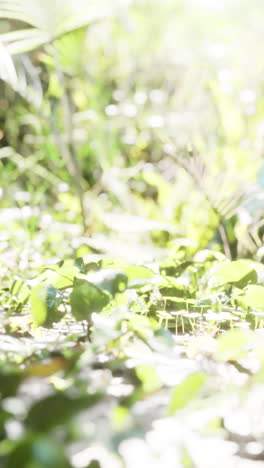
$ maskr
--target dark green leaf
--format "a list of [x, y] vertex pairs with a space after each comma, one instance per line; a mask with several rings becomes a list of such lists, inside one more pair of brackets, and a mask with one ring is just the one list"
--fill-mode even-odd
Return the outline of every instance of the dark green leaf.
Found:
[[71, 468], [71, 464], [69, 463], [61, 445], [52, 440], [51, 438], [45, 437], [28, 436], [17, 443], [14, 449], [9, 456], [6, 467], [11, 468], [17, 467], [24, 468], [32, 467], [41, 468]]
[[37, 402], [30, 410], [26, 419], [26, 423], [33, 431], [45, 432], [57, 426], [66, 424], [70, 419], [80, 411], [84, 410], [96, 404], [100, 400], [100, 395], [97, 394], [89, 395], [82, 397], [72, 398], [63, 393], [57, 393]]
[[17, 389], [21, 382], [22, 378], [22, 376], [20, 372], [17, 371], [12, 373], [0, 372], [0, 397], [5, 398], [5, 397], [9, 397], [15, 395]]
[[122, 292], [126, 289], [128, 280], [127, 275], [123, 271], [116, 269], [106, 269], [108, 270], [103, 270], [89, 274], [88, 278], [90, 282], [94, 284], [99, 288], [107, 291], [114, 296], [116, 293]]
[[89, 320], [91, 313], [95, 312], [99, 312], [110, 302], [110, 297], [98, 288], [93, 284], [83, 279], [78, 279], [75, 283], [73, 290], [70, 296], [70, 302], [72, 314], [74, 315], [77, 320]]

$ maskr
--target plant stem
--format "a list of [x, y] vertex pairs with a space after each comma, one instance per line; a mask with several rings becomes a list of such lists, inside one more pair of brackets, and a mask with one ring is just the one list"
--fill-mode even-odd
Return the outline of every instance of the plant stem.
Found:
[[220, 222], [218, 229], [222, 242], [224, 250], [224, 252], [226, 256], [229, 260], [232, 260], [232, 255], [228, 240], [225, 228], [223, 222]]
[[65, 162], [65, 164], [72, 179], [73, 185], [79, 200], [82, 221], [85, 232], [87, 228], [87, 219], [84, 198], [84, 192], [81, 169], [79, 164], [74, 142], [73, 127], [71, 107], [66, 85], [64, 72], [63, 72], [60, 61], [58, 52], [55, 46], [53, 46], [55, 65], [58, 78], [63, 90], [60, 103], [64, 121], [64, 127], [67, 138], [67, 142], [62, 138], [56, 124], [55, 127], [55, 135], [58, 147]]

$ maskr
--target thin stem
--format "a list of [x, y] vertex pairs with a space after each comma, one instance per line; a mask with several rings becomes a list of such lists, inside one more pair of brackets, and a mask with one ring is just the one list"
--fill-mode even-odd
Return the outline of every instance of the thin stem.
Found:
[[232, 255], [228, 240], [224, 225], [221, 221], [218, 228], [218, 229], [222, 242], [224, 250], [224, 252], [226, 256], [229, 260], [232, 260]]
[[74, 187], [79, 200], [82, 219], [84, 230], [86, 231], [87, 227], [85, 206], [84, 199], [84, 192], [81, 169], [80, 168], [74, 142], [73, 127], [71, 107], [65, 80], [65, 76], [60, 63], [58, 51], [55, 46], [53, 46], [54, 56], [57, 75], [63, 90], [60, 101], [64, 122], [64, 127], [67, 137], [67, 142], [62, 138], [56, 125], [54, 125], [55, 131], [55, 136], [59, 150], [60, 151], [73, 182]]

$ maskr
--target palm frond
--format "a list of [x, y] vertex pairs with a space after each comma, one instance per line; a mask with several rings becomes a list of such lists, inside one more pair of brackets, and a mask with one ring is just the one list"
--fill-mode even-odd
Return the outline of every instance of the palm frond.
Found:
[[226, 220], [233, 216], [239, 206], [247, 200], [248, 192], [248, 188], [243, 181], [235, 180], [233, 175], [232, 179], [224, 167], [216, 172], [210, 167], [210, 163], [204, 160], [202, 156], [193, 148], [188, 150], [184, 150], [178, 153], [170, 154], [179, 166], [183, 168], [188, 175], [192, 178], [198, 190], [202, 193], [214, 212], [219, 218], [219, 220]]
[[18, 82], [16, 91], [25, 99], [30, 103], [34, 105], [35, 108], [40, 108], [43, 101], [43, 93], [41, 81], [38, 72], [36, 68], [32, 63], [30, 59], [27, 55], [22, 54], [14, 58], [14, 62], [18, 78]]
[[10, 33], [2, 34], [0, 39], [6, 46], [11, 54], [15, 54], [32, 50], [53, 40], [65, 34], [89, 25], [94, 22], [113, 15], [113, 9], [109, 7], [105, 7], [101, 4], [99, 8], [94, 1], [80, 0], [73, 1], [69, 0], [0, 0], [0, 18], [4, 19], [20, 21], [29, 24], [30, 28], [18, 30]]
[[0, 79], [8, 83], [12, 86], [13, 89], [17, 89], [18, 84], [18, 80], [16, 70], [12, 59], [6, 47], [0, 42], [0, 56], [1, 60], [0, 73]]
[[36, 68], [32, 64], [29, 58], [24, 55], [20, 55], [14, 59], [10, 56], [9, 52], [4, 45], [0, 41], [0, 60], [1, 64], [0, 69], [0, 79], [9, 85], [13, 90], [21, 95], [25, 99], [36, 107], [40, 107], [43, 96], [41, 83]]
[[[252, 199], [252, 187], [246, 184], [244, 180], [241, 180], [233, 174], [228, 173], [227, 169], [224, 167], [216, 171], [214, 163], [213, 166], [210, 161], [206, 161], [193, 147], [186, 150], [178, 151], [173, 152], [174, 145], [170, 145], [170, 150], [166, 153], [175, 160], [178, 166], [184, 169], [187, 174], [191, 177], [196, 187], [203, 195], [209, 206], [216, 216], [218, 220], [218, 230], [226, 256], [231, 259], [232, 255], [225, 226], [225, 222], [238, 212], [244, 206]], [[252, 245], [259, 246], [259, 242], [256, 241], [256, 232], [253, 228], [251, 232], [245, 232], [245, 237], [247, 244], [252, 249]]]
[[41, 2], [32, 0], [23, 0], [25, 1], [17, 0], [0, 0], [0, 18], [8, 19], [13, 20], [20, 21], [28, 24], [34, 27], [41, 29], [44, 21], [45, 21], [45, 8], [41, 7]]
[[32, 50], [47, 43], [50, 39], [50, 35], [45, 31], [40, 30], [35, 28], [28, 29], [24, 29], [13, 31], [12, 32], [0, 35], [0, 40], [5, 44], [7, 49], [9, 53], [13, 55], [31, 51]]

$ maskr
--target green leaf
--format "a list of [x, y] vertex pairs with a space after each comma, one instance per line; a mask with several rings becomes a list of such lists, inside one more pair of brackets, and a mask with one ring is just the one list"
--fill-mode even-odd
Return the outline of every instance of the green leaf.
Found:
[[102, 258], [101, 262], [100, 262], [102, 269], [118, 269], [123, 271], [128, 265], [126, 262], [118, 258], [113, 258], [109, 257], [107, 258]]
[[161, 280], [160, 287], [160, 293], [161, 293], [163, 297], [173, 297], [182, 298], [188, 296], [186, 295], [190, 296], [189, 295], [186, 290], [186, 287], [177, 279], [167, 276], [166, 277], [166, 278]]
[[30, 51], [48, 42], [50, 38], [47, 32], [39, 30], [35, 28], [19, 30], [14, 31], [0, 35], [0, 40], [6, 45], [8, 52], [12, 55], [19, 54]]
[[144, 392], [149, 393], [153, 392], [159, 389], [162, 385], [162, 383], [156, 371], [153, 366], [147, 365], [138, 365], [135, 370], [137, 377], [141, 380], [143, 387]]
[[64, 289], [69, 288], [73, 286], [74, 278], [80, 273], [80, 269], [78, 265], [73, 264], [73, 262], [62, 262], [62, 266], [55, 265], [46, 269], [44, 273], [43, 273], [38, 277], [38, 281], [50, 284], [58, 289]]
[[0, 397], [3, 398], [12, 396], [16, 394], [17, 389], [20, 384], [22, 380], [22, 373], [17, 371], [11, 372], [5, 372], [1, 371], [0, 374]]
[[101, 468], [101, 465], [98, 460], [92, 460], [89, 464], [87, 468]]
[[258, 309], [264, 310], [264, 287], [259, 285], [249, 285], [241, 295], [237, 296], [236, 296], [235, 300], [237, 303], [243, 307], [247, 308]]
[[30, 297], [31, 311], [36, 325], [39, 326], [44, 325], [51, 317], [51, 313], [55, 312], [56, 304], [56, 298], [57, 290], [51, 285], [37, 285], [32, 289]]
[[84, 274], [87, 273], [87, 267], [84, 261], [83, 257], [79, 257], [74, 261], [74, 265], [78, 268], [80, 272]]
[[12, 59], [6, 47], [0, 41], [0, 57], [1, 61], [0, 74], [0, 79], [8, 83], [12, 88], [16, 90], [18, 86], [18, 79], [15, 67]]
[[46, 432], [57, 426], [64, 425], [75, 415], [82, 410], [85, 410], [97, 403], [102, 396], [98, 394], [94, 394], [81, 397], [70, 397], [64, 393], [56, 393], [35, 403], [30, 409], [26, 419], [26, 423], [33, 431]]
[[30, 295], [30, 290], [26, 283], [22, 280], [18, 279], [19, 280], [14, 280], [10, 289], [10, 293], [14, 296], [19, 300], [21, 304], [25, 304], [27, 301]]
[[125, 272], [126, 272], [128, 278], [129, 286], [134, 286], [132, 287], [141, 286], [149, 281], [146, 280], [151, 280], [154, 276], [154, 272], [148, 268], [144, 266], [138, 265], [132, 265], [125, 268]]
[[230, 284], [234, 285], [238, 288], [243, 289], [249, 282], [253, 283], [257, 282], [257, 274], [255, 270], [250, 263], [244, 260], [240, 260], [236, 261], [233, 261], [219, 266], [214, 273], [214, 278], [218, 286], [219, 285]]
[[221, 361], [236, 360], [240, 358], [245, 357], [245, 352], [247, 355], [247, 348], [250, 343], [254, 340], [254, 335], [252, 332], [243, 330], [231, 330], [219, 337], [217, 347], [215, 358]]
[[197, 372], [188, 376], [181, 384], [174, 388], [169, 406], [169, 411], [170, 415], [174, 415], [176, 412], [184, 407], [198, 394], [205, 382], [207, 378], [206, 374], [202, 374]]
[[77, 320], [88, 320], [93, 312], [98, 312], [102, 310], [110, 301], [110, 297], [98, 288], [93, 284], [83, 279], [78, 279], [75, 283], [73, 290], [70, 296], [70, 302], [72, 314], [74, 315]]
[[90, 282], [96, 285], [99, 289], [108, 291], [109, 293], [113, 295], [117, 293], [122, 292], [126, 289], [128, 280], [127, 275], [123, 271], [115, 269], [109, 269], [107, 270], [103, 270], [89, 274], [87, 278]]
[[25, 23], [31, 26], [32, 28], [19, 31], [15, 31], [6, 35], [2, 35], [3, 40], [13, 53], [17, 53], [29, 51], [48, 43], [59, 37], [71, 32], [89, 25], [89, 24], [113, 15], [113, 9], [109, 8], [103, 8], [103, 4], [99, 7], [93, 1], [80, 0], [73, 2], [70, 0], [56, 0], [56, 2], [49, 0], [0, 0], [0, 17]]
[[1, 436], [3, 434], [5, 430], [5, 426], [6, 422], [10, 419], [13, 419], [13, 415], [7, 411], [0, 409], [0, 432]]
[[50, 438], [42, 436], [29, 435], [18, 442], [8, 458], [6, 466], [8, 468], [20, 467], [53, 468], [71, 468], [71, 466], [67, 459], [66, 455], [64, 453], [62, 446]]

